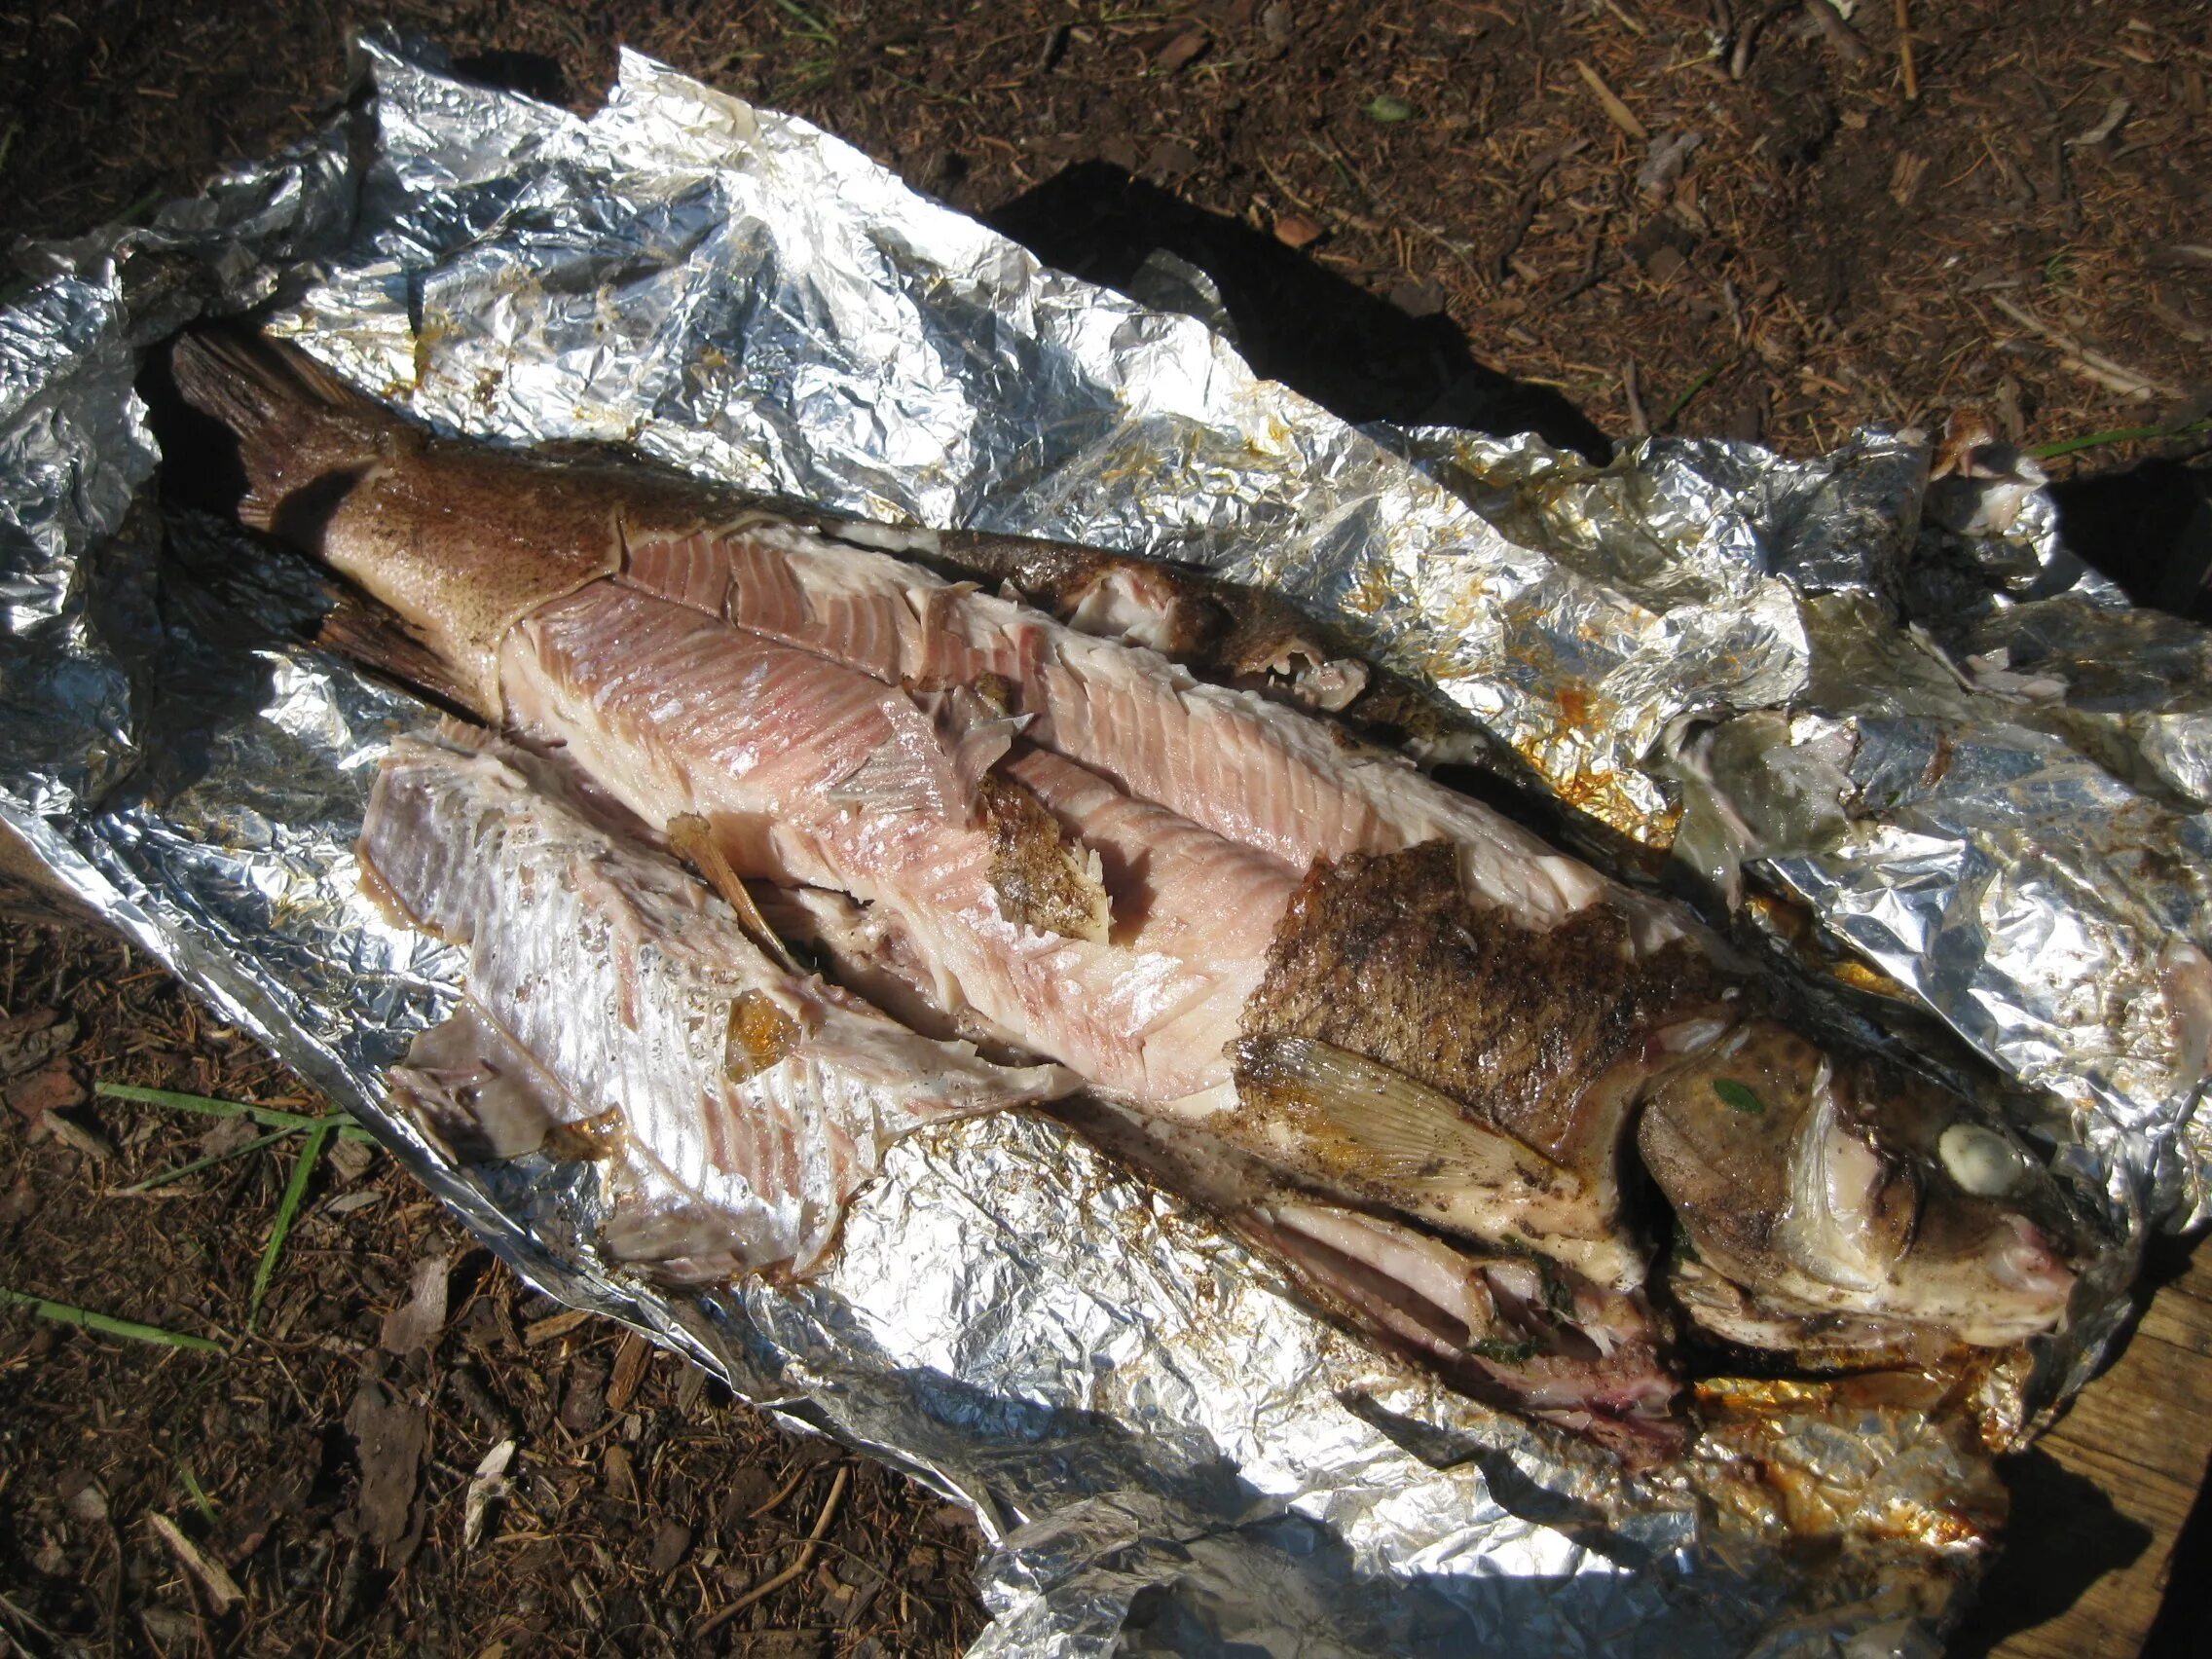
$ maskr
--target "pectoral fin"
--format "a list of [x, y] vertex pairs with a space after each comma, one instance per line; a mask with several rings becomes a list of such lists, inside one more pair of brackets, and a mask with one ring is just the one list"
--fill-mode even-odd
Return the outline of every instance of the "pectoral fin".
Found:
[[1455, 1100], [1377, 1061], [1314, 1039], [1264, 1034], [1232, 1044], [1240, 1105], [1247, 1118], [1269, 1120], [1342, 1162], [1341, 1174], [1364, 1182], [1388, 1182], [1416, 1186], [1490, 1186], [1508, 1193], [1580, 1194], [1584, 1182], [1534, 1149], [1494, 1126], [1470, 1119]]

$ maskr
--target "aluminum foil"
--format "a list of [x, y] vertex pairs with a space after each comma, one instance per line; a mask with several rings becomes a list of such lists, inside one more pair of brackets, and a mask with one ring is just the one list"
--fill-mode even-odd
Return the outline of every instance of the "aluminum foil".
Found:
[[[1251, 372], [1206, 324], [1066, 278], [815, 129], [628, 55], [605, 108], [588, 120], [454, 78], [428, 50], [374, 37], [361, 50], [370, 95], [327, 132], [131, 228], [31, 250], [0, 331], [0, 811], [61, 880], [379, 1132], [534, 1283], [649, 1330], [795, 1424], [837, 1434], [976, 1507], [991, 1542], [983, 1652], [1925, 1653], [1987, 1552], [2003, 1500], [1971, 1429], [1905, 1386], [1714, 1385], [1698, 1455], [1642, 1479], [1450, 1393], [1305, 1315], [1254, 1259], [1048, 1122], [1009, 1117], [934, 1130], [901, 1146], [851, 1220], [837, 1266], [804, 1290], [663, 1294], [599, 1258], [590, 1165], [453, 1168], [381, 1106], [380, 1071], [453, 997], [454, 953], [385, 924], [355, 895], [351, 843], [378, 756], [424, 710], [295, 643], [325, 598], [304, 565], [153, 498], [156, 448], [133, 384], [142, 352], [195, 315], [252, 308], [344, 373], [438, 425], [504, 442], [611, 438], [708, 476], [880, 519], [1021, 532], [1170, 555], [1281, 587], [1441, 686], [1478, 728], [1615, 836], [1750, 861], [2004, 1070], [2045, 1134], [2126, 1230], [2203, 1209], [2201, 1030], [2157, 1011], [2189, 1007], [2205, 927], [2201, 814], [2212, 770], [2201, 638], [2128, 610], [2065, 558], [2034, 480], [1992, 461], [1930, 490], [1925, 444], [1873, 432], [1810, 464], [1729, 444], [1649, 444], [1602, 470], [1525, 439], [1355, 430]], [[2082, 1320], [2090, 1355], [2124, 1304], [2113, 1274]], [[1160, 297], [1204, 312], [1204, 274], [1182, 270]]]

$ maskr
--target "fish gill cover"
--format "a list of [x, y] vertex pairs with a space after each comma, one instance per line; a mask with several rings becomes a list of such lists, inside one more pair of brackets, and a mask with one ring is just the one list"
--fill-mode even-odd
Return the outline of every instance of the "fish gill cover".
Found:
[[194, 317], [263, 308], [272, 328], [434, 426], [505, 442], [611, 438], [702, 475], [874, 518], [1041, 535], [1183, 558], [1300, 599], [1453, 699], [1487, 749], [1576, 808], [1592, 842], [1665, 848], [1725, 885], [1747, 862], [1862, 957], [1831, 978], [1929, 1010], [2007, 1081], [2013, 1114], [2104, 1213], [2117, 1240], [2021, 1397], [2028, 1414], [2079, 1384], [2124, 1316], [2122, 1289], [2147, 1228], [2192, 1226], [2206, 1213], [2212, 736], [2205, 636], [2124, 604], [2061, 549], [2032, 468], [1991, 456], [1936, 482], [1918, 434], [1870, 432], [1809, 463], [1734, 443], [1652, 440], [1600, 468], [1523, 437], [1356, 429], [1248, 371], [1221, 333], [1062, 276], [817, 130], [626, 55], [608, 104], [589, 120], [451, 77], [430, 49], [374, 35], [360, 47], [369, 96], [318, 137], [126, 229], [33, 250], [0, 322], [0, 810], [60, 878], [336, 1099], [370, 1118], [473, 1228], [538, 1285], [653, 1331], [795, 1423], [841, 1435], [976, 1507], [993, 1543], [983, 1652], [1401, 1651], [1448, 1642], [1498, 1653], [1924, 1652], [1989, 1546], [2003, 1499], [1968, 1428], [1908, 1391], [1713, 1384], [1697, 1457], [1644, 1478], [1472, 1403], [1300, 1312], [1250, 1255], [1046, 1121], [1002, 1115], [926, 1132], [892, 1153], [827, 1275], [796, 1290], [658, 1291], [606, 1264], [591, 1243], [602, 1201], [588, 1164], [457, 1168], [382, 1104], [381, 1071], [452, 1004], [461, 958], [360, 902], [352, 844], [378, 759], [424, 707], [295, 643], [320, 580], [225, 525], [156, 500], [140, 355]]

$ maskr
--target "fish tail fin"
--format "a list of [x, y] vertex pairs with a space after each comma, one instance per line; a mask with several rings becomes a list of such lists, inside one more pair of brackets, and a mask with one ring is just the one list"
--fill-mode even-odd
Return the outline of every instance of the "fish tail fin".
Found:
[[237, 437], [249, 489], [238, 507], [242, 522], [313, 549], [332, 510], [402, 427], [390, 414], [296, 349], [258, 336], [204, 330], [183, 336], [172, 350], [171, 369], [185, 400], [229, 427]]

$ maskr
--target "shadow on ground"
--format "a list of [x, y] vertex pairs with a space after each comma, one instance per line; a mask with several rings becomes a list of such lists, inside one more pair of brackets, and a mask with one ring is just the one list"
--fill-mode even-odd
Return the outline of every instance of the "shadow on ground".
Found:
[[983, 217], [993, 228], [1022, 242], [1048, 264], [1122, 291], [1141, 290], [1140, 270], [1157, 249], [1201, 270], [1218, 287], [1239, 350], [1257, 373], [1280, 381], [1348, 421], [1453, 424], [1501, 434], [1534, 430], [1553, 443], [1603, 461], [1612, 450], [1607, 436], [1556, 389], [1514, 379], [1475, 358], [1467, 338], [1424, 290], [1407, 294], [1403, 306], [1372, 295], [1309, 256], [1229, 217], [1201, 209], [1104, 160], [1077, 163]]
[[2105, 1493], [2087, 1478], [2065, 1469], [2044, 1450], [2034, 1449], [2002, 1467], [2012, 1506], [2005, 1531], [2004, 1552], [1981, 1588], [1974, 1610], [1953, 1638], [1949, 1650], [1956, 1659], [1982, 1659], [2007, 1638], [2063, 1613], [2098, 1578], [2131, 1565], [2153, 1541], [2150, 1530], [2119, 1514]]
[[2155, 607], [2212, 624], [2212, 461], [2184, 462], [2157, 458], [2122, 469], [2069, 480], [2052, 487], [2065, 541], [2077, 554], [2114, 578], [2137, 604]]

